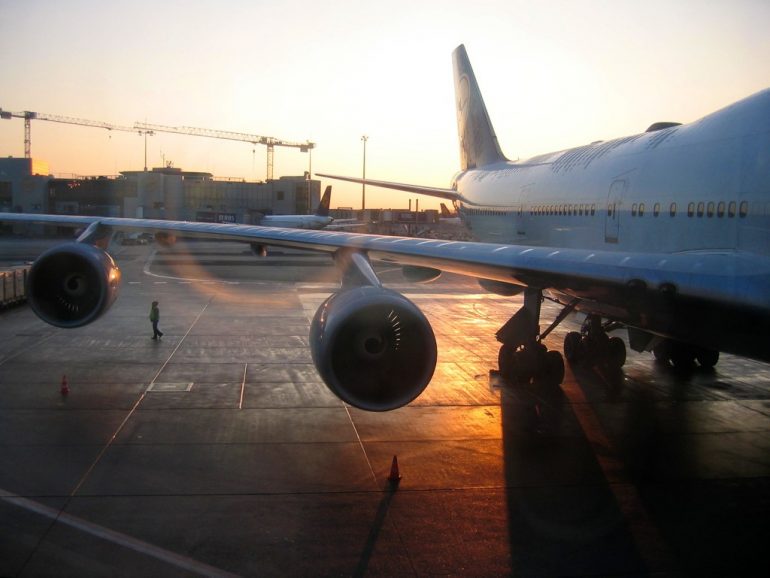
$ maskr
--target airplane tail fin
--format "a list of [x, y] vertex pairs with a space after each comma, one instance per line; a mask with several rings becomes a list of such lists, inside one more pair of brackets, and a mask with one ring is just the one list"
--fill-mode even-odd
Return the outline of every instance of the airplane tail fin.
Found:
[[327, 186], [324, 193], [314, 214], [317, 216], [325, 217], [329, 217], [330, 202], [332, 186]]
[[468, 57], [464, 45], [459, 45], [453, 53], [455, 91], [461, 159], [461, 170], [467, 170], [507, 160], [501, 150]]

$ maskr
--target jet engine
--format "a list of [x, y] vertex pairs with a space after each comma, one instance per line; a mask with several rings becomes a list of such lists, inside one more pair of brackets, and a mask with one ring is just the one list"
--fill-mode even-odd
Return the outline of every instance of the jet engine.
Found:
[[430, 381], [436, 365], [437, 351], [435, 336], [427, 319], [413, 303], [397, 292], [376, 286], [362, 286], [333, 294], [318, 309], [311, 325], [310, 340], [312, 356], [317, 370], [333, 393], [346, 402], [356, 407], [371, 411], [388, 411], [405, 405], [420, 395]]
[[80, 327], [91, 323], [107, 311], [117, 297], [120, 280], [120, 270], [110, 255], [97, 247], [86, 243], [69, 243], [52, 248], [44, 253], [35, 261], [30, 270], [27, 281], [27, 291], [29, 304], [35, 313], [44, 321], [52, 325], [64, 328]]

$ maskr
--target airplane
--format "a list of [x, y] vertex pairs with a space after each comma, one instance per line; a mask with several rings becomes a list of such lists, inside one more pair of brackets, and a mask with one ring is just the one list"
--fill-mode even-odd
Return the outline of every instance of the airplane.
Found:
[[[366, 184], [434, 196], [452, 201], [478, 241], [466, 242], [224, 224], [77, 216], [0, 214], [0, 221], [46, 223], [87, 228], [76, 242], [51, 248], [34, 262], [28, 277], [29, 305], [44, 322], [64, 328], [84, 326], [105, 313], [117, 297], [121, 272], [104, 247], [116, 230], [164, 233], [322, 251], [331, 254], [341, 273], [341, 288], [320, 305], [311, 324], [309, 340], [315, 367], [329, 388], [346, 403], [369, 411], [387, 411], [406, 405], [419, 396], [431, 380], [438, 357], [435, 337], [426, 316], [408, 298], [382, 285], [371, 265], [373, 259], [401, 265], [407, 280], [430, 281], [444, 271], [474, 276], [485, 289], [504, 295], [523, 294], [523, 305], [498, 332], [500, 372], [513, 383], [561, 383], [565, 369], [562, 353], [545, 348], [545, 337], [574, 311], [587, 316], [581, 331], [566, 334], [563, 352], [569, 362], [620, 370], [627, 355], [624, 341], [607, 333], [616, 328], [627, 328], [630, 347], [637, 351], [652, 350], [660, 360], [680, 365], [715, 366], [721, 351], [770, 362], [770, 216], [770, 90], [764, 90], [689, 124], [655, 123], [645, 133], [541, 155], [525, 161], [508, 161], [502, 153], [463, 45], [452, 52], [462, 168], [448, 189], [366, 179]], [[546, 297], [563, 308], [546, 330], [540, 331], [541, 304]], [[360, 183], [353, 177], [333, 177]]]
[[441, 222], [448, 224], [460, 224], [461, 220], [456, 212], [451, 212], [447, 207], [445, 203], [440, 203], [440, 213], [439, 217]]
[[[329, 214], [332, 186], [327, 186], [321, 199], [313, 215], [262, 215], [259, 219], [257, 224], [261, 226], [306, 229], [316, 230], [328, 227], [335, 220]], [[259, 243], [250, 243], [250, 247], [253, 254], [259, 257], [267, 257], [267, 246]], [[162, 242], [169, 238], [167, 235], [161, 235], [157, 238]]]
[[331, 224], [335, 219], [329, 215], [331, 192], [332, 186], [327, 186], [323, 195], [313, 215], [262, 215], [257, 224], [263, 226], [291, 228], [306, 229], [321, 229], [326, 227]]

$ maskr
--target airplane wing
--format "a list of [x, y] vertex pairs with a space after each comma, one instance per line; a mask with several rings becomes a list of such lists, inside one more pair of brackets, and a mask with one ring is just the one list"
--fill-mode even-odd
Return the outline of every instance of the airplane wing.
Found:
[[[117, 298], [120, 282], [120, 269], [105, 249], [114, 232], [155, 232], [157, 238], [195, 237], [321, 251], [331, 254], [341, 272], [341, 289], [321, 304], [311, 324], [309, 340], [314, 366], [331, 391], [345, 402], [369, 411], [387, 411], [406, 405], [420, 395], [432, 378], [437, 359], [437, 343], [429, 322], [423, 313], [402, 294], [382, 286], [369, 260], [374, 259], [403, 265], [406, 279], [429, 281], [441, 270], [527, 287], [536, 292], [551, 291], [570, 301], [567, 311], [578, 301], [624, 312], [614, 319], [629, 319], [644, 328], [644, 317], [658, 311], [673, 315], [727, 305], [724, 310], [741, 312], [744, 319], [754, 311], [767, 311], [770, 292], [770, 265], [734, 251], [670, 254], [640, 254], [394, 237], [319, 230], [307, 230], [226, 224], [115, 218], [0, 213], [0, 222], [22, 222], [86, 228], [77, 241], [56, 246], [37, 258], [27, 277], [28, 304], [43, 321], [64, 328], [82, 327], [103, 315]], [[766, 356], [763, 340], [757, 339], [754, 328], [736, 328], [745, 333], [743, 355]]]
[[[422, 267], [541, 289], [553, 289], [578, 298], [595, 299], [601, 294], [603, 302], [625, 306], [630, 296], [638, 300], [640, 292], [653, 291], [662, 295], [674, 290], [677, 296], [765, 307], [770, 293], [770, 271], [758, 271], [756, 260], [735, 251], [717, 251], [671, 254], [635, 253], [412, 238], [363, 234], [324, 230], [304, 230], [244, 225], [141, 219], [0, 213], [0, 222], [22, 222], [74, 227], [90, 226], [120, 231], [172, 233], [181, 237], [228, 240], [326, 252], [332, 254], [340, 252], [359, 252], [373, 259], [409, 266]], [[754, 279], [763, 286], [748, 292], [746, 283], [736, 283], [736, 279]]]
[[461, 197], [457, 191], [453, 189], [447, 189], [435, 187], [430, 187], [385, 181], [382, 181], [352, 177], [330, 175], [328, 174], [316, 173], [317, 176], [356, 183], [366, 183], [367, 185], [404, 191], [407, 192], [442, 198], [450, 200], [460, 200]]

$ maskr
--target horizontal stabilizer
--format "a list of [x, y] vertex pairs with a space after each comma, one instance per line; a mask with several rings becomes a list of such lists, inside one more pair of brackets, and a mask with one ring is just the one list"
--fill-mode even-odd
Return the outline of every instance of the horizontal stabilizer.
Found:
[[353, 177], [338, 176], [326, 174], [316, 173], [317, 176], [350, 182], [359, 183], [365, 183], [370, 186], [380, 187], [413, 193], [442, 198], [450, 200], [459, 200], [460, 196], [456, 190], [408, 184], [357, 178]]

